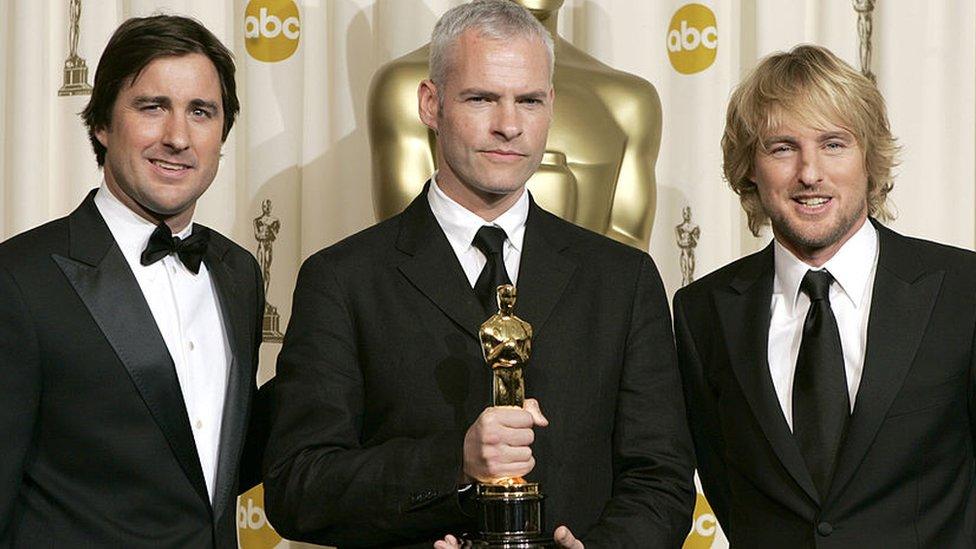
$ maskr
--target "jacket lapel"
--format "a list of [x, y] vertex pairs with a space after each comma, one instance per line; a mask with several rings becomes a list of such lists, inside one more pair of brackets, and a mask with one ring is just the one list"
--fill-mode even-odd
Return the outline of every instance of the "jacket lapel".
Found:
[[569, 245], [565, 238], [565, 232], [558, 231], [555, 223], [561, 223], [549, 213], [541, 209], [530, 196], [530, 208], [527, 220], [517, 283], [518, 299], [515, 310], [517, 315], [530, 323], [533, 329], [533, 334], [536, 339], [568, 284], [576, 268], [576, 263], [560, 253]]
[[427, 184], [424, 189], [403, 212], [396, 247], [410, 257], [399, 265], [400, 272], [439, 309], [473, 337], [477, 339], [480, 326], [487, 317], [476, 297], [447, 238], [433, 216], [427, 200]]
[[910, 241], [874, 221], [879, 237], [879, 256], [871, 302], [863, 373], [846, 439], [841, 449], [831, 491], [832, 498], [836, 498], [853, 476], [864, 457], [897, 393], [901, 388], [912, 363], [928, 322], [944, 276], [944, 271], [927, 271], [911, 248]]
[[230, 265], [224, 260], [229, 248], [227, 242], [213, 237], [204, 260], [215, 287], [231, 356], [221, 424], [217, 470], [214, 494], [214, 516], [219, 518], [224, 511], [228, 501], [233, 499], [227, 495], [237, 484], [237, 473], [243, 441], [248, 422], [250, 402], [250, 388], [256, 373], [253, 369], [253, 318], [249, 323], [249, 313], [253, 317], [254, 311], [248, 311], [249, 300], [244, 298], [250, 289], [242, 286]]
[[754, 255], [745, 263], [728, 288], [716, 290], [714, 296], [731, 366], [747, 400], [770, 445], [788, 472], [813, 501], [819, 502], [819, 495], [793, 437], [778, 401], [769, 371], [767, 354], [770, 311], [774, 273], [773, 248], [770, 244], [762, 251]]
[[94, 190], [76, 211], [69, 216], [69, 257], [54, 255], [54, 259], [81, 299], [127, 371], [150, 412], [167, 439], [174, 454], [198, 495], [209, 505], [209, 498], [174, 365], [143, 294], [125, 259], [93, 202]]

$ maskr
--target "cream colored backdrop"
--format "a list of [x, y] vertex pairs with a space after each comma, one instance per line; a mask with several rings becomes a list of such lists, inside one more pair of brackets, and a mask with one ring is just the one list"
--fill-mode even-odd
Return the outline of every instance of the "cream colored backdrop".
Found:
[[[291, 292], [301, 260], [309, 254], [373, 223], [365, 101], [369, 80], [376, 67], [425, 43], [438, 15], [461, 0], [82, 0], [78, 55], [87, 61], [91, 83], [99, 55], [115, 26], [127, 17], [158, 12], [189, 14], [201, 20], [232, 48], [237, 57], [243, 113], [224, 147], [224, 161], [214, 185], [200, 202], [197, 218], [255, 250], [253, 219], [261, 214], [261, 200], [270, 199], [281, 227], [274, 249], [269, 302], [278, 307], [284, 327], [290, 312]], [[664, 108], [664, 135], [657, 169], [658, 203], [650, 251], [658, 263], [670, 294], [682, 283], [674, 230], [686, 205], [700, 229], [695, 276], [700, 276], [766, 243], [749, 235], [736, 201], [721, 180], [719, 143], [726, 100], [733, 85], [765, 54], [803, 42], [825, 44], [854, 65], [860, 67], [857, 0], [701, 0], [699, 8], [680, 0], [567, 0], [560, 14], [560, 34], [607, 64], [642, 76], [658, 87]], [[892, 198], [900, 215], [892, 226], [907, 233], [972, 249], [976, 235], [976, 8], [971, 0], [875, 0], [873, 14], [873, 70], [889, 105], [893, 129], [905, 150]], [[78, 115], [88, 96], [58, 96], [69, 47], [68, 0], [0, 0], [0, 240], [70, 212], [101, 178]], [[278, 545], [253, 494], [246, 497], [238, 518], [249, 549]], [[263, 6], [285, 26], [292, 11], [298, 15], [278, 36], [252, 39], [252, 55], [245, 36], [261, 19], [248, 22], [245, 12], [259, 16]], [[688, 547], [724, 547], [726, 542], [703, 507]], [[261, 378], [270, 377], [279, 343], [264, 344]], [[713, 25], [704, 44], [690, 32], [704, 33]], [[253, 56], [283, 55], [281, 60], [262, 61]], [[275, 35], [273, 21], [264, 27]]]

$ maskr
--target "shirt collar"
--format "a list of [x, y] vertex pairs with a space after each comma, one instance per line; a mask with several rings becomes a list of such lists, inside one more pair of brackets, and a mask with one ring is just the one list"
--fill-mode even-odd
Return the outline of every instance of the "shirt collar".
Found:
[[505, 230], [508, 243], [519, 253], [523, 245], [525, 226], [529, 210], [529, 199], [527, 189], [512, 206], [492, 222], [488, 222], [447, 196], [437, 185], [436, 174], [432, 177], [428, 195], [428, 200], [433, 214], [455, 249], [465, 250], [471, 247], [476, 233], [483, 225], [495, 225]]
[[[843, 294], [851, 301], [855, 308], [860, 307], [877, 260], [878, 250], [878, 240], [877, 231], [868, 219], [862, 226], [820, 269], [825, 269], [833, 276]], [[774, 238], [774, 268], [775, 272], [774, 293], [781, 294], [792, 306], [796, 304], [799, 294], [799, 288], [803, 278], [808, 270], [818, 270], [799, 259]]]
[[[124, 255], [131, 264], [139, 264], [141, 255], [157, 225], [137, 214], [124, 204], [108, 189], [104, 179], [94, 197], [95, 204]], [[192, 222], [174, 236], [185, 238], [192, 233]]]

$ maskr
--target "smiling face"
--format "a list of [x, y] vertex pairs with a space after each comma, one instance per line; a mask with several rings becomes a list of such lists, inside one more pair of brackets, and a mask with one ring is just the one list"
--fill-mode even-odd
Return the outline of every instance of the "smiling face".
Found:
[[97, 130], [95, 134], [100, 143], [106, 147], [104, 170], [106, 183], [111, 192], [137, 214], [154, 222], [166, 221], [175, 232], [189, 224], [196, 201], [211, 184], [218, 168], [222, 139], [223, 118], [220, 81], [213, 63], [203, 54], [194, 53], [182, 56], [161, 57], [150, 62], [135, 79], [120, 90], [113, 107], [110, 127]]
[[553, 90], [550, 84], [547, 50], [540, 39], [524, 37], [502, 40], [485, 38], [474, 28], [462, 34], [452, 49], [449, 75], [439, 88], [427, 79], [418, 90], [421, 120], [437, 134], [438, 185], [448, 196], [479, 215], [487, 209], [500, 214], [519, 198], [526, 182], [539, 166], [544, 152], [552, 115]]
[[862, 150], [851, 132], [831, 123], [820, 129], [802, 124], [790, 117], [784, 117], [783, 122], [771, 130], [756, 151], [752, 180], [756, 183], [762, 207], [770, 219], [776, 239], [799, 258], [815, 266], [823, 265], [863, 225], [867, 217], [867, 179]]

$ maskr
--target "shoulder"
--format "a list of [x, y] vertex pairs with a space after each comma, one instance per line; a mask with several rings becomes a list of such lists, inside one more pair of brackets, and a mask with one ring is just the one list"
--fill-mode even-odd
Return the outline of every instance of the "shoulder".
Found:
[[729, 289], [735, 280], [748, 273], [750, 278], [755, 278], [754, 272], [763, 269], [772, 269], [771, 256], [772, 252], [768, 247], [738, 259], [696, 280], [690, 284], [679, 289], [675, 294], [674, 301], [676, 310], [681, 303], [693, 306], [700, 303], [706, 303], [715, 292]]
[[395, 248], [396, 241], [404, 215], [400, 213], [343, 239], [314, 253], [303, 262], [302, 271], [329, 265], [333, 270], [354, 272], [367, 271], [371, 269], [378, 263], [388, 261]]
[[40, 262], [49, 263], [49, 259], [52, 254], [67, 254], [69, 239], [68, 223], [65, 217], [44, 224], [14, 236], [0, 244], [0, 268], [12, 271], [26, 271], [36, 266]]
[[[893, 230], [878, 224], [880, 252], [900, 259], [911, 258], [922, 271], [943, 270], [958, 272], [976, 283], [976, 253], [970, 250], [919, 238], [903, 235]], [[879, 261], [884, 262], [890, 260], [890, 257], [882, 257]]]

